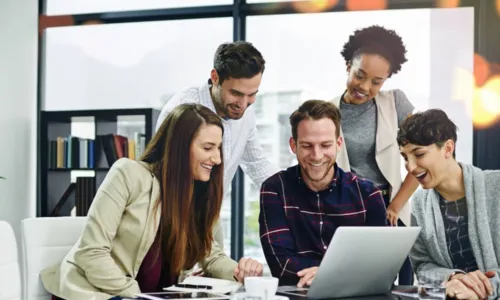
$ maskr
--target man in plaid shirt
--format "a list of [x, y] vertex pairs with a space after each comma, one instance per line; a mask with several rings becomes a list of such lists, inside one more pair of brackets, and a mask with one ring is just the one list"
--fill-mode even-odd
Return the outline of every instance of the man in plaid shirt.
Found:
[[282, 171], [269, 178], [262, 184], [261, 191], [259, 220], [261, 241], [266, 259], [273, 276], [280, 278], [280, 284], [290, 285], [295, 283], [300, 287], [311, 284], [318, 267], [338, 226], [388, 226], [384, 200], [381, 192], [372, 182], [358, 178], [355, 174], [343, 171], [335, 163], [337, 154], [343, 142], [340, 132], [340, 111], [333, 103], [319, 100], [310, 100], [303, 103], [290, 117], [292, 132], [290, 147], [296, 155], [299, 164]]

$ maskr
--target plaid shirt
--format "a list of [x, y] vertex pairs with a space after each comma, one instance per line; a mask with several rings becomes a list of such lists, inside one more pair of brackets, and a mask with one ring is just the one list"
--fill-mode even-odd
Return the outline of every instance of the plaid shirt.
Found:
[[478, 268], [474, 253], [470, 242], [468, 230], [468, 220], [467, 203], [465, 197], [455, 201], [447, 201], [440, 196], [440, 207], [444, 225], [448, 251], [455, 269], [463, 270], [466, 274], [479, 269]]
[[352, 173], [343, 171], [335, 164], [335, 177], [327, 189], [317, 192], [312, 191], [301, 179], [300, 166], [293, 166], [272, 176], [264, 182], [261, 189], [259, 222], [261, 242], [267, 262], [274, 277], [280, 278], [280, 284], [294, 284], [298, 282], [297, 272], [308, 267], [319, 266], [336, 229], [340, 226], [387, 226], [386, 209], [383, 197], [380, 191], [373, 183], [359, 178]]

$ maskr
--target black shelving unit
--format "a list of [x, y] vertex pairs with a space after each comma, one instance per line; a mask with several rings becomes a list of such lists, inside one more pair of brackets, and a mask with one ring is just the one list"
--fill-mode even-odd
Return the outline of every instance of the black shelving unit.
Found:
[[[107, 162], [100, 140], [95, 138], [102, 135], [117, 134], [118, 130], [119, 117], [126, 116], [136, 116], [144, 120], [144, 127], [139, 130], [147, 145], [155, 131], [156, 124], [160, 111], [152, 108], [136, 108], [130, 109], [85, 110], [67, 111], [42, 111], [40, 117], [40, 146], [38, 174], [39, 186], [37, 198], [37, 217], [58, 216], [69, 216], [76, 203], [76, 197], [75, 184], [71, 185], [71, 171], [93, 171], [95, 175], [89, 175], [94, 186], [91, 190], [96, 191], [106, 176], [110, 166]], [[92, 151], [87, 148], [86, 149], [92, 152], [93, 162], [91, 167], [86, 166], [80, 167], [77, 162], [75, 167], [61, 166], [57, 167], [49, 162], [51, 142], [58, 138], [71, 136], [73, 122], [82, 122], [93, 122], [95, 128]], [[54, 213], [55, 206], [59, 206], [58, 213]], [[79, 216], [87, 212], [78, 212]], [[65, 201], [59, 201], [64, 197]]]

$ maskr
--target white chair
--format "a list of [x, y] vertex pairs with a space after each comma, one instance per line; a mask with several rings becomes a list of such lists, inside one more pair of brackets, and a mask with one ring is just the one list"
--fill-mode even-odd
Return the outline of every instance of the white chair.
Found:
[[10, 224], [5, 221], [0, 221], [0, 300], [20, 300], [22, 288], [21, 281], [20, 266], [18, 258], [18, 250], [16, 238], [13, 230]]
[[40, 272], [47, 267], [60, 263], [64, 257], [74, 245], [80, 237], [86, 220], [86, 217], [44, 217], [42, 218], [29, 218], [22, 221], [22, 235], [24, 295], [23, 299], [30, 300], [50, 300], [51, 297], [44, 287], [39, 276]]

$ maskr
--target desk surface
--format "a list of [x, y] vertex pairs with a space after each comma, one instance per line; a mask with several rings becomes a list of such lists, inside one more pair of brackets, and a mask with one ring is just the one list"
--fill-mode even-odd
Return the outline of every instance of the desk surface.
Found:
[[[330, 299], [331, 300], [401, 300], [414, 299], [414, 298], [402, 296], [391, 294], [385, 294], [383, 295], [375, 295], [359, 297], [340, 298]], [[297, 296], [292, 295], [288, 294], [278, 293], [276, 294], [288, 297], [291, 300], [304, 300], [308, 298]], [[397, 287], [393, 290], [400, 290], [408, 288], [409, 287]], [[329, 299], [324, 299], [327, 300]]]
[[[386, 294], [384, 295], [375, 295], [359, 297], [340, 298], [332, 299], [330, 300], [337, 300], [335, 299], [342, 300], [408, 300], [413, 298], [396, 295], [390, 294]], [[285, 296], [289, 298], [291, 300], [303, 300], [307, 299], [306, 297], [296, 296], [288, 294], [280, 293], [278, 291], [277, 295]], [[411, 287], [409, 286], [397, 286], [392, 289], [395, 290], [399, 290], [408, 289]], [[114, 297], [109, 300], [121, 300], [124, 298], [118, 297]]]

